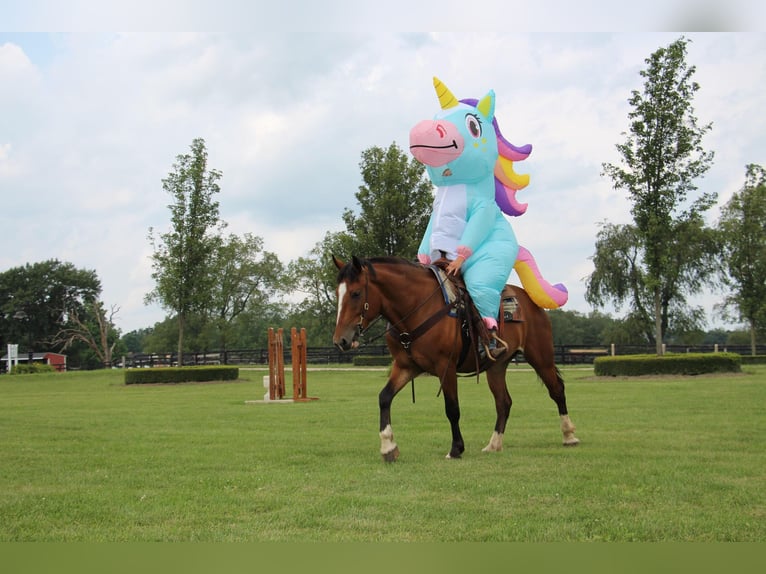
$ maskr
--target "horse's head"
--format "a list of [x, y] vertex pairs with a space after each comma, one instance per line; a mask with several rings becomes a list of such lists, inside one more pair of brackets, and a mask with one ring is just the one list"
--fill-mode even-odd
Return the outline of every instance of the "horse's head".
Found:
[[469, 99], [458, 100], [438, 78], [434, 78], [434, 85], [441, 109], [432, 120], [425, 120], [413, 127], [410, 133], [410, 151], [416, 159], [425, 165], [431, 181], [438, 186], [446, 186], [459, 183], [476, 183], [482, 180], [494, 181], [494, 188], [490, 185], [487, 192], [494, 193], [496, 202], [504, 213], [515, 216], [523, 214], [528, 204], [518, 203], [514, 193], [528, 184], [530, 176], [517, 174], [513, 169], [513, 161], [521, 161], [531, 153], [531, 145], [516, 147], [504, 138], [494, 117], [495, 105], [495, 93], [491, 90], [481, 100]]
[[350, 262], [345, 263], [333, 255], [333, 260], [338, 270], [337, 286], [336, 291], [338, 305], [336, 323], [333, 339], [333, 344], [343, 351], [358, 347], [360, 335], [373, 317], [370, 312], [369, 289], [369, 280], [371, 269], [367, 263], [354, 256]]

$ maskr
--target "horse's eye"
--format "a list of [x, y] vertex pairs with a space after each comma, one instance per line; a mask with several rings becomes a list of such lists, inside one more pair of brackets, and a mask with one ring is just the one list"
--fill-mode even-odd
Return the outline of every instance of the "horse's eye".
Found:
[[351, 293], [351, 298], [354, 299], [359, 299], [361, 296], [361, 290], [356, 290]]

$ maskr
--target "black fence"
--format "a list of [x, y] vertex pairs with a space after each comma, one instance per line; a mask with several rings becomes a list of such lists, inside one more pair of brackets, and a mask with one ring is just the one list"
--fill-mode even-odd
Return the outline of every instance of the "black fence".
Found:
[[[228, 365], [268, 365], [268, 348], [255, 349], [212, 351], [182, 354], [182, 364], [186, 366], [227, 364]], [[344, 353], [335, 347], [307, 347], [306, 352], [307, 364], [319, 365], [352, 363], [355, 356], [385, 356], [389, 354], [386, 345], [368, 346]], [[555, 349], [556, 364], [563, 365], [592, 364], [596, 357], [611, 355], [613, 351], [611, 346], [557, 345]], [[170, 366], [178, 366], [177, 354], [173, 353], [159, 354], [129, 354], [116, 361], [115, 366], [128, 368]], [[751, 350], [749, 345], [700, 345], [694, 346], [666, 345], [666, 352], [679, 353], [700, 352], [704, 353], [721, 352], [733, 352], [748, 356]], [[656, 349], [652, 346], [614, 346], [614, 354], [619, 355], [654, 353]], [[284, 349], [285, 366], [293, 361], [290, 346], [286, 345]], [[766, 354], [766, 345], [759, 345], [756, 350], [756, 354]], [[518, 362], [524, 362], [523, 354], [519, 353], [514, 359]]]

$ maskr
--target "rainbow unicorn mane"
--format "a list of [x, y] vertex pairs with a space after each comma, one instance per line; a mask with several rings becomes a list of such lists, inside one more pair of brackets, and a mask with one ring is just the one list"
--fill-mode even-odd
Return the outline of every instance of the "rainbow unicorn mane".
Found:
[[[503, 135], [495, 116], [492, 123], [497, 139], [499, 156], [494, 169], [495, 191], [495, 201], [504, 213], [511, 216], [522, 216], [526, 211], [528, 204], [518, 202], [516, 198], [516, 192], [529, 184], [530, 178], [528, 174], [517, 174], [513, 168], [513, 162], [525, 160], [531, 153], [532, 149], [531, 143], [518, 147], [509, 142]], [[459, 99], [459, 102], [476, 107], [479, 100], [474, 98]]]

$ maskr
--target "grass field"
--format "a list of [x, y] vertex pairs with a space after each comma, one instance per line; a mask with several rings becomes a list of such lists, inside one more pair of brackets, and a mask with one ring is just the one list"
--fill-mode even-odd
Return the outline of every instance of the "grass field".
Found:
[[624, 380], [596, 380], [589, 369], [565, 369], [570, 412], [582, 443], [577, 448], [562, 448], [556, 407], [531, 371], [512, 366], [509, 379], [514, 402], [503, 453], [481, 453], [494, 425], [494, 404], [484, 381], [462, 379], [460, 388], [465, 454], [462, 460], [444, 460], [451, 439], [436, 378], [417, 379], [415, 405], [408, 386], [393, 403], [393, 427], [402, 455], [396, 464], [384, 464], [379, 457], [377, 394], [385, 381], [384, 371], [309, 371], [308, 392], [320, 400], [302, 404], [246, 404], [263, 396], [262, 370], [243, 370], [238, 382], [155, 386], [123, 385], [123, 372], [111, 371], [0, 377], [0, 541], [697, 541], [761, 541], [766, 539], [766, 449], [762, 446], [766, 427], [766, 367], [753, 366], [740, 375]]

